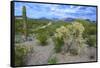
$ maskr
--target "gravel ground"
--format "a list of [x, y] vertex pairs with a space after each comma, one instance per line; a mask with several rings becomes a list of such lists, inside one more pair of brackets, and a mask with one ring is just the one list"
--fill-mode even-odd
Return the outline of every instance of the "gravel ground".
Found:
[[75, 56], [71, 55], [68, 53], [67, 53], [64, 55], [60, 54], [62, 53], [56, 54], [56, 56], [59, 64], [60, 63], [65, 63], [78, 62], [85, 62], [92, 61], [96, 61], [96, 48], [92, 47], [88, 48], [88, 50], [86, 52], [88, 53], [83, 53], [80, 55]]
[[47, 40], [50, 42], [45, 46], [42, 46], [38, 44], [37, 45], [38, 41], [37, 40], [29, 41], [22, 44], [27, 45], [32, 45], [34, 49], [34, 52], [29, 54], [28, 54], [26, 62], [26, 65], [36, 65], [43, 64], [47, 64], [48, 62], [49, 57], [54, 53], [54, 45], [51, 40], [52, 39]]
[[81, 50], [81, 54], [76, 56], [70, 55], [72, 54], [67, 53], [63, 55], [62, 53], [54, 53], [54, 44], [51, 39], [48, 40], [48, 44], [45, 46], [40, 46], [42, 45], [38, 44], [38, 41], [35, 39], [31, 41], [28, 41], [20, 44], [26, 45], [30, 45], [34, 48], [32, 53], [29, 53], [26, 59], [25, 58], [26, 62], [26, 65], [37, 65], [44, 64], [48, 64], [48, 60], [52, 57], [56, 57], [57, 59], [57, 63], [64, 63], [79, 62], [85, 62], [92, 61], [96, 61], [96, 48], [92, 47], [86, 47], [82, 52]]

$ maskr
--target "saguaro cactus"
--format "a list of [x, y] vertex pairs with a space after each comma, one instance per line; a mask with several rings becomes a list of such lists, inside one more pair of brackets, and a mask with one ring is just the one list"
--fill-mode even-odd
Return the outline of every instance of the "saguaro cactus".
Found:
[[26, 11], [26, 7], [24, 6], [23, 5], [22, 12], [23, 16], [22, 14], [23, 20], [23, 33], [25, 37], [25, 40], [27, 40], [28, 33], [28, 29], [27, 24], [28, 26], [27, 22], [27, 18]]

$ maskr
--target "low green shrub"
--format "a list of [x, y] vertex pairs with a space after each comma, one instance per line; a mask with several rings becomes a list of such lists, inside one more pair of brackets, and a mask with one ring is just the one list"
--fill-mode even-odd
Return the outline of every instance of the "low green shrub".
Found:
[[57, 53], [61, 52], [61, 51], [63, 44], [64, 44], [63, 39], [59, 38], [55, 37], [57, 38], [54, 38], [55, 48], [55, 52]]
[[52, 58], [48, 60], [48, 64], [56, 64], [57, 62], [57, 60], [55, 56], [54, 58]]
[[90, 46], [96, 47], [96, 37], [94, 36], [89, 36], [87, 40], [87, 44]]
[[48, 32], [47, 28], [42, 28], [35, 31], [35, 36], [36, 38], [42, 46], [44, 46], [48, 43], [47, 42], [49, 35], [49, 30]]
[[25, 64], [24, 59], [25, 61], [25, 56], [32, 50], [30, 48], [23, 45], [16, 45], [15, 48], [15, 65], [17, 66], [21, 66]]
[[36, 34], [36, 38], [39, 42], [40, 44], [44, 46], [45, 44], [46, 46], [48, 37], [46, 33], [45, 32], [43, 33], [38, 33]]

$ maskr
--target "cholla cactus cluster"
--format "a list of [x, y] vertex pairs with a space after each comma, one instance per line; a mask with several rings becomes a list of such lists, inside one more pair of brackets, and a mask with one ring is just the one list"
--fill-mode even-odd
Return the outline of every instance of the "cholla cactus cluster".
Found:
[[[64, 46], [63, 46], [62, 50], [65, 54], [65, 52], [70, 52], [70, 50], [72, 50], [76, 51], [73, 49], [76, 49], [78, 53], [79, 53], [82, 46], [82, 44], [84, 40], [82, 37], [82, 34], [84, 30], [84, 28], [82, 24], [77, 22], [73, 22], [72, 24], [65, 27], [66, 26], [61, 26], [61, 27], [56, 29], [55, 38], [62, 38], [64, 42]], [[71, 51], [71, 52], [72, 52], [73, 51]]]
[[72, 24], [73, 32], [77, 34], [77, 36], [81, 36], [84, 30], [84, 28], [82, 24], [77, 22], [73, 22]]
[[68, 36], [70, 31], [64, 26], [59, 27], [61, 28], [56, 29], [55, 37], [58, 38], [62, 38], [66, 36], [67, 38], [67, 34]]

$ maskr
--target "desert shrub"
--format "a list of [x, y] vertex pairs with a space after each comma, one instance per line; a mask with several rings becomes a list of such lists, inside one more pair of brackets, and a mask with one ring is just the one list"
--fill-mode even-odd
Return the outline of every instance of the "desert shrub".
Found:
[[93, 26], [88, 26], [84, 32], [83, 35], [84, 38], [86, 38], [90, 35], [96, 35], [96, 26], [95, 25]]
[[48, 31], [45, 30], [47, 29], [40, 29], [36, 31], [35, 36], [37, 40], [38, 40], [41, 45], [46, 45], [47, 43], [48, 35]]
[[17, 66], [21, 66], [25, 64], [24, 59], [25, 61], [25, 58], [30, 51], [31, 53], [31, 48], [27, 47], [23, 45], [16, 45], [15, 48], [15, 65]]
[[96, 35], [96, 27], [95, 26], [91, 26], [88, 31], [88, 34], [91, 35]]
[[57, 52], [61, 52], [62, 47], [64, 44], [64, 38], [66, 35], [66, 30], [67, 32], [66, 27], [62, 26], [61, 27], [56, 29], [56, 32], [54, 36], [55, 41], [54, 39], [55, 45], [55, 51]]
[[41, 45], [46, 45], [47, 43], [48, 36], [44, 33], [45, 34], [36, 34], [36, 38], [39, 42]]
[[[84, 29], [83, 25], [81, 23], [78, 23], [78, 22], [73, 22], [72, 24], [69, 25], [67, 25], [67, 27], [64, 26], [62, 26], [61, 27], [56, 29], [55, 38], [59, 38], [57, 39], [58, 40], [58, 39], [62, 39], [63, 42], [64, 44], [64, 46], [63, 46], [62, 50], [64, 53], [69, 51], [70, 52], [71, 51], [72, 54], [73, 52], [78, 53], [84, 41], [83, 37], [82, 36]], [[58, 46], [55, 47], [58, 48]], [[71, 49], [72, 47], [73, 49]], [[77, 49], [75, 50], [75, 48]], [[59, 42], [59, 41], [58, 41]], [[75, 44], [74, 44], [75, 43]], [[72, 51], [73, 50], [73, 51]], [[78, 51], [77, 50], [78, 50]], [[76, 51], [76, 52], [75, 51]]]
[[90, 46], [96, 47], [96, 37], [94, 36], [89, 36], [87, 40], [87, 44]]
[[73, 29], [71, 35], [72, 33], [72, 39], [70, 48], [73, 48], [69, 50], [71, 51], [70, 52], [74, 55], [78, 55], [80, 52], [81, 48], [82, 48], [85, 41], [83, 38], [83, 33], [85, 29], [83, 25], [81, 23], [77, 22], [73, 22], [72, 25], [71, 29], [72, 27]]
[[96, 31], [97, 31], [96, 27], [96, 23], [90, 21], [79, 19], [77, 19], [77, 22], [81, 23], [84, 27], [85, 29], [83, 33], [83, 38], [86, 38], [90, 35], [96, 35]]
[[55, 51], [56, 53], [61, 52], [61, 51], [63, 44], [63, 39], [59, 38], [54, 38], [55, 47]]
[[50, 58], [48, 61], [48, 64], [56, 64], [57, 62], [57, 58], [56, 57], [52, 57], [54, 58]]

